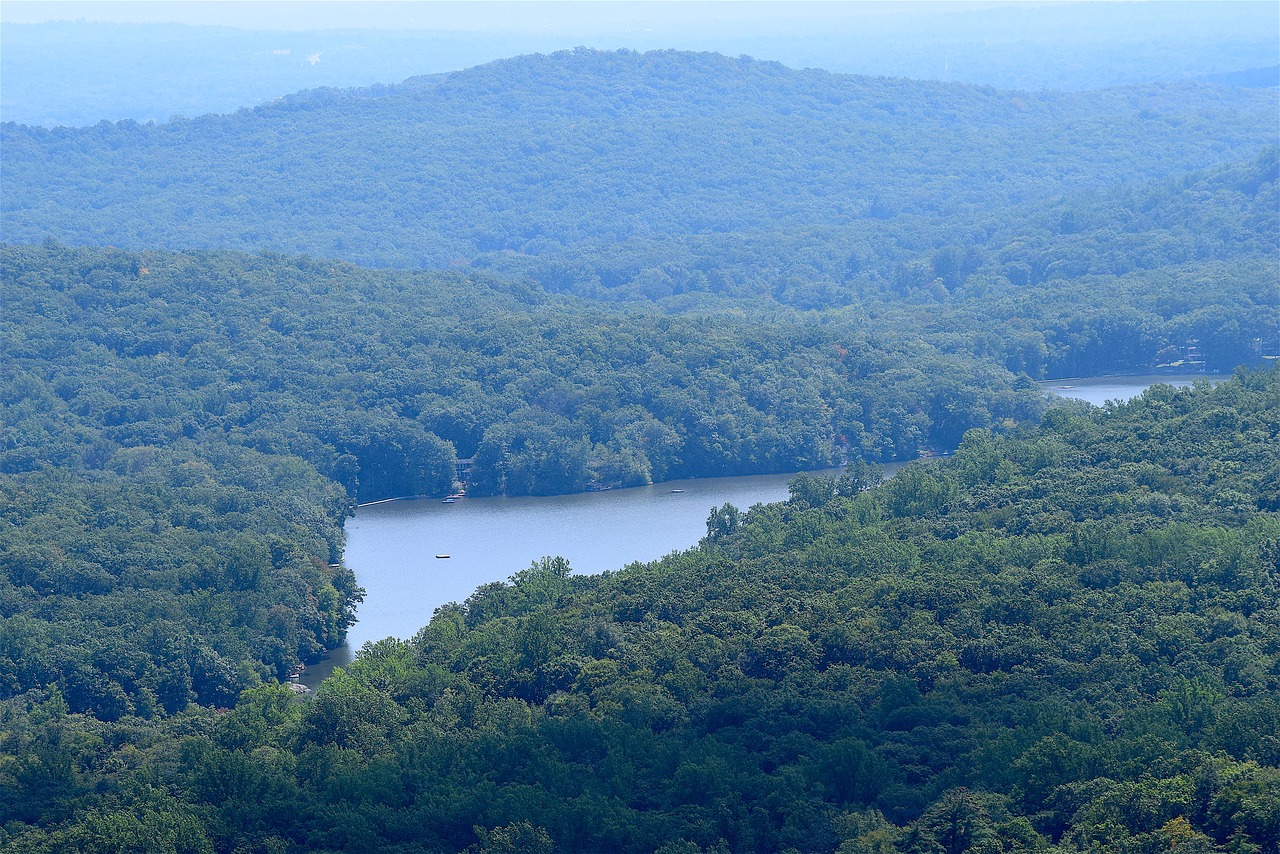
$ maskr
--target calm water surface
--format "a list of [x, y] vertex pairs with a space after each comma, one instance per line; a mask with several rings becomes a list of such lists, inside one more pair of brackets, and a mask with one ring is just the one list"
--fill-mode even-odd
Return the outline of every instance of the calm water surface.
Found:
[[[480, 584], [504, 580], [544, 556], [565, 556], [576, 573], [597, 573], [651, 560], [694, 546], [705, 534], [709, 511], [728, 502], [744, 510], [755, 504], [786, 500], [792, 474], [680, 480], [649, 486], [565, 496], [468, 498], [444, 505], [439, 499], [388, 502], [361, 507], [346, 525], [345, 561], [367, 593], [358, 613], [359, 620], [349, 631], [347, 648], [333, 651], [326, 661], [308, 668], [301, 682], [314, 686], [335, 667], [350, 662], [352, 651], [368, 641], [389, 637], [411, 638], [443, 603], [465, 600]], [[894, 473], [902, 464], [886, 464], [885, 476]], [[817, 473], [837, 475], [841, 468]]]
[[1041, 382], [1040, 387], [1061, 397], [1084, 400], [1099, 407], [1108, 401], [1126, 401], [1139, 395], [1153, 384], [1162, 383], [1180, 387], [1191, 386], [1197, 379], [1216, 383], [1225, 377], [1219, 375], [1198, 374], [1194, 375], [1155, 375], [1098, 377], [1054, 380]]
[[[564, 556], [577, 573], [596, 573], [654, 559], [695, 545], [705, 533], [705, 521], [711, 509], [728, 502], [741, 507], [787, 499], [787, 484], [794, 474], [686, 480], [622, 490], [554, 497], [470, 498], [446, 505], [437, 500], [397, 501], [362, 507], [346, 525], [347, 541], [345, 560], [367, 592], [357, 623], [350, 629], [348, 647], [333, 651], [327, 660], [309, 668], [301, 681], [313, 686], [336, 666], [350, 662], [352, 651], [367, 641], [391, 636], [408, 638], [427, 623], [438, 606], [467, 598], [479, 585], [505, 579], [544, 556]], [[1109, 400], [1129, 400], [1156, 382], [1182, 386], [1214, 376], [1160, 375], [1052, 380], [1041, 384], [1048, 392], [1100, 405]], [[887, 476], [901, 466], [885, 466]]]

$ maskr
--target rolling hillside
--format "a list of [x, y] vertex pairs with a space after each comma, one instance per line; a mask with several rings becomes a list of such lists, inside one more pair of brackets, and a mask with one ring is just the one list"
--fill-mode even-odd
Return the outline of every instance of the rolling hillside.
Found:
[[495, 62], [465, 71], [364, 90], [311, 90], [253, 110], [145, 126], [127, 122], [75, 129], [5, 125], [4, 238], [130, 247], [270, 249], [346, 259], [371, 265], [440, 266], [499, 249], [539, 255], [583, 243], [675, 234], [711, 234], [766, 227], [891, 221], [904, 215], [943, 216], [984, 212], [1072, 191], [1154, 179], [1246, 157], [1274, 141], [1275, 93], [1195, 83], [1140, 86], [1077, 94], [1011, 92], [961, 85], [839, 75], [711, 54], [578, 51]]

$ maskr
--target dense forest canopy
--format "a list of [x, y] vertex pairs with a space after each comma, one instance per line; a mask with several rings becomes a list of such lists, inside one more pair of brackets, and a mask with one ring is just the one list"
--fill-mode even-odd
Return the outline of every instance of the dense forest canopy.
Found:
[[1280, 306], [1280, 231], [1277, 148], [1270, 147], [1245, 160], [1156, 182], [1071, 195], [940, 223], [924, 217], [901, 217], [891, 222], [772, 228], [718, 235], [671, 235], [613, 243], [597, 240], [572, 250], [535, 256], [495, 252], [474, 260], [474, 266], [508, 275], [529, 276], [547, 289], [611, 300], [655, 300], [677, 309], [704, 293], [743, 301], [775, 301], [810, 310], [849, 306], [880, 325], [938, 333], [1032, 376], [1075, 376], [1148, 368], [1177, 361], [1194, 343], [1212, 370], [1226, 370], [1279, 352]]
[[150, 722], [72, 715], [61, 691], [31, 691], [6, 705], [4, 842], [13, 851], [104, 850], [128, 840], [160, 839], [176, 850], [575, 851], [1079, 852], [1275, 851], [1280, 843], [1280, 525], [1280, 371], [1179, 391], [1159, 385], [1128, 406], [1053, 410], [1043, 426], [1004, 437], [972, 430], [951, 461], [917, 466], [878, 488], [864, 466], [838, 480], [798, 477], [785, 504], [715, 510], [698, 549], [595, 577], [572, 577], [564, 561], [549, 558], [438, 612], [415, 639], [368, 644], [350, 669], [324, 682], [314, 701], [298, 706], [281, 687], [256, 687], [224, 716], [199, 709]]
[[1, 321], [14, 401], [49, 408], [58, 419], [26, 418], [28, 408], [14, 410], [16, 431], [0, 462], [10, 472], [107, 460], [111, 449], [217, 437], [270, 453], [298, 454], [361, 500], [450, 491], [456, 457], [473, 458], [471, 494], [543, 494], [580, 491], [590, 483], [629, 485], [670, 478], [820, 468], [851, 458], [914, 458], [921, 449], [952, 447], [969, 427], [1027, 422], [1039, 417], [1038, 389], [997, 366], [962, 353], [944, 353], [916, 335], [872, 327], [851, 317], [822, 322], [782, 308], [753, 318], [729, 307], [672, 315], [647, 306], [598, 304], [474, 274], [368, 271], [345, 264], [266, 255], [147, 253], [50, 247], [6, 247], [0, 255], [10, 311]]
[[914, 216], [841, 226], [830, 223], [740, 230], [724, 234], [673, 234], [615, 242], [592, 240], [570, 250], [530, 255], [503, 251], [482, 255], [472, 263], [488, 269], [529, 275], [550, 289], [609, 299], [656, 299], [702, 289], [736, 297], [767, 296], [811, 309], [881, 299], [943, 302], [973, 297], [974, 286], [982, 286], [982, 297], [997, 285], [1007, 290], [1065, 283], [1089, 275], [1113, 275], [1190, 263], [1276, 257], [1280, 234], [1276, 182], [1280, 169], [1276, 146], [1269, 146], [1239, 161], [1154, 182], [1136, 182], [1098, 191], [1075, 191], [1054, 198], [942, 221]]
[[728, 310], [673, 316], [645, 306], [599, 305], [473, 274], [367, 271], [346, 264], [267, 255], [146, 253], [50, 246], [0, 247], [6, 311], [0, 318], [4, 439], [0, 447], [0, 543], [4, 697], [56, 683], [73, 710], [108, 718], [177, 712], [188, 704], [230, 705], [239, 692], [342, 643], [361, 593], [342, 561], [341, 525], [354, 501], [452, 492], [458, 457], [470, 459], [469, 494], [552, 494], [680, 477], [822, 468], [853, 459], [913, 458], [921, 449], [951, 447], [973, 426], [1003, 429], [1037, 419], [1042, 406], [1036, 386], [989, 362], [854, 322], [817, 323], [784, 312], [754, 319]]
[[[92, 851], [817, 851], [847, 854], [1277, 854], [1280, 837], [1280, 370], [1242, 368], [1219, 386], [1155, 387], [1129, 405], [1048, 404], [1034, 378], [1175, 367], [1224, 370], [1280, 358], [1280, 227], [1274, 93], [1213, 82], [1156, 83], [1069, 94], [842, 75], [712, 54], [574, 50], [362, 89], [314, 89], [225, 116], [49, 129], [4, 123], [0, 263], [0, 848], [17, 852]], [[430, 615], [416, 638], [374, 643], [302, 703], [278, 682], [343, 640], [364, 594], [343, 561], [342, 524], [358, 501], [452, 492], [465, 465], [468, 495], [544, 495], [686, 477], [810, 469], [848, 463], [841, 478], [796, 476], [785, 504], [712, 508], [704, 541], [684, 553], [588, 578], [551, 556]], [[881, 484], [876, 461], [955, 451]]]
[[296, 7], [237, 7], [235, 28], [217, 7], [128, 7], [126, 21], [98, 22], [100, 11], [91, 7], [81, 21], [56, 20], [60, 7], [8, 8], [0, 29], [1, 112], [10, 120], [36, 125], [85, 126], [104, 119], [168, 120], [171, 116], [229, 112], [305, 88], [361, 86], [471, 67], [500, 58], [588, 45], [605, 49], [680, 48], [775, 60], [793, 68], [819, 68], [835, 72], [950, 81], [1010, 89], [1083, 91], [1127, 84], [1201, 77], [1248, 86], [1275, 86], [1280, 25], [1264, 2], [1166, 2], [1144, 3], [994, 4], [919, 3], [883, 5], [850, 3], [614, 4], [523, 3], [499, 16], [471, 4], [432, 5], [427, 12], [399, 3], [356, 10], [326, 2], [299, 14]]
[[[257, 109], [155, 126], [124, 123], [50, 130], [5, 124], [4, 232], [9, 237], [132, 246], [279, 248], [402, 266], [461, 264], [593, 299], [658, 300], [675, 312], [702, 305], [697, 294], [821, 310], [853, 305], [860, 319], [949, 336], [949, 345], [1038, 378], [1141, 369], [1183, 361], [1193, 352], [1216, 371], [1276, 354], [1278, 257], [1274, 93], [1191, 83], [1151, 85], [1077, 94], [1009, 92], [951, 84], [855, 77], [706, 54], [577, 51], [498, 62], [463, 72], [360, 90], [312, 90]], [[1006, 335], [986, 332], [1028, 315], [1035, 319]]]
[[712, 54], [578, 51], [528, 56], [391, 86], [305, 92], [256, 109], [154, 125], [106, 122], [79, 129], [5, 125], [4, 238], [130, 247], [269, 249], [337, 257], [371, 265], [440, 266], [499, 249], [541, 255], [590, 241], [880, 221], [912, 214], [936, 218], [975, 214], [1078, 190], [1160, 178], [1251, 156], [1274, 140], [1274, 92], [1189, 82], [1124, 87], [1079, 94], [1015, 92], [955, 84], [840, 75]]

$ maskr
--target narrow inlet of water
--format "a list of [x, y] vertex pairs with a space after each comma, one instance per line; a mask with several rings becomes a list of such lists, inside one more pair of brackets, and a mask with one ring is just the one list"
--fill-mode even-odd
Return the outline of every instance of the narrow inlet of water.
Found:
[[[313, 687], [336, 667], [351, 662], [353, 651], [368, 641], [391, 636], [409, 638], [430, 621], [436, 607], [465, 599], [481, 584], [504, 580], [544, 556], [565, 556], [576, 573], [596, 573], [654, 559], [694, 546], [705, 534], [705, 523], [711, 509], [729, 502], [744, 510], [755, 504], [785, 500], [792, 474], [696, 479], [605, 492], [546, 497], [466, 498], [447, 505], [439, 500], [394, 501], [363, 507], [347, 522], [345, 560], [367, 593], [346, 645], [307, 669], [300, 681]], [[1109, 400], [1129, 400], [1156, 382], [1188, 387], [1197, 379], [1216, 380], [1204, 375], [1066, 378], [1040, 383], [1047, 392], [1100, 405]], [[887, 477], [901, 468], [902, 463], [884, 466]], [[835, 475], [842, 470], [834, 469], [816, 474]]]
[[1044, 381], [1039, 384], [1044, 390], [1061, 397], [1083, 400], [1099, 407], [1109, 401], [1125, 402], [1137, 396], [1154, 384], [1166, 384], [1178, 387], [1190, 387], [1197, 379], [1215, 383], [1224, 379], [1222, 375], [1199, 374], [1195, 375], [1154, 375], [1072, 378]]
[[[346, 525], [345, 561], [367, 592], [356, 623], [349, 631], [348, 644], [307, 669], [300, 682], [313, 686], [336, 667], [351, 662], [352, 652], [368, 641], [390, 637], [411, 638], [443, 603], [465, 600], [481, 584], [505, 580], [544, 556], [566, 557], [575, 573], [592, 574], [658, 559], [670, 553], [692, 547], [706, 534], [706, 521], [712, 509], [728, 503], [745, 510], [756, 504], [786, 500], [792, 474], [681, 480], [641, 487], [562, 496], [466, 498], [447, 504], [438, 499], [385, 502], [362, 507]], [[886, 476], [895, 473], [902, 463], [883, 465]], [[813, 473], [830, 477], [842, 473], [842, 468]]]

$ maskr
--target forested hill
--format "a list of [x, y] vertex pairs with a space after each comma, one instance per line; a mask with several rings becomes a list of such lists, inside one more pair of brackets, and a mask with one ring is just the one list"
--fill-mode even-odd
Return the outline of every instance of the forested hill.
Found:
[[671, 317], [653, 308], [596, 305], [470, 274], [369, 271], [340, 263], [216, 252], [190, 254], [50, 247], [1, 247], [0, 378], [0, 700], [55, 686], [72, 710], [107, 720], [178, 713], [189, 705], [228, 706], [247, 687], [286, 676], [296, 664], [342, 643], [360, 593], [342, 564], [342, 524], [354, 501], [451, 491], [458, 457], [473, 458], [469, 494], [553, 494], [678, 477], [828, 467], [847, 457], [913, 457], [925, 446], [950, 447], [972, 426], [1003, 428], [1036, 420], [1043, 406], [1036, 386], [974, 357], [944, 353], [921, 339], [779, 313], [760, 321], [732, 312]]
[[305, 92], [261, 108], [152, 126], [125, 122], [78, 129], [5, 126], [4, 238], [126, 246], [272, 248], [380, 265], [437, 266], [498, 249], [540, 254], [591, 239], [611, 241], [657, 234], [714, 233], [776, 225], [833, 224], [981, 211], [1080, 189], [1164, 176], [1252, 155], [1274, 139], [1274, 93], [1196, 83], [1140, 86], [1077, 94], [1012, 92], [959, 85], [838, 75], [710, 54], [579, 51], [501, 61], [454, 74], [362, 90]]
[[486, 253], [472, 262], [476, 267], [531, 276], [549, 289], [608, 299], [657, 299], [698, 290], [739, 298], [766, 294], [777, 301], [812, 309], [887, 299], [938, 303], [980, 300], [996, 289], [1020, 290], [1092, 275], [1117, 275], [1190, 263], [1280, 258], [1280, 203], [1275, 182], [1280, 175], [1280, 151], [1273, 145], [1233, 162], [1149, 182], [1134, 182], [1103, 189], [1078, 190], [1050, 198], [942, 220], [916, 215], [847, 224], [783, 224], [722, 234], [667, 234], [613, 241], [597, 239], [566, 250], [532, 255], [510, 252]]
[[617, 242], [594, 240], [573, 249], [536, 255], [490, 252], [474, 260], [473, 267], [534, 279], [547, 289], [611, 300], [655, 300], [673, 308], [698, 303], [704, 293], [743, 302], [762, 298], [813, 310], [853, 305], [883, 325], [949, 335], [969, 352], [980, 352], [1036, 377], [1144, 370], [1177, 360], [1194, 343], [1214, 370], [1227, 370], [1280, 352], [1280, 291], [1280, 228], [1277, 149], [1273, 146], [1240, 161], [1156, 181], [1076, 193], [943, 221], [919, 216], [850, 224], [790, 225], [724, 234], [660, 235]]
[[1203, 3], [1177, 4], [1073, 4], [1049, 7], [999, 6], [899, 9], [904, 15], [881, 16], [847, 4], [806, 7], [806, 16], [781, 21], [763, 7], [739, 7], [722, 28], [702, 7], [577, 7], [553, 23], [541, 15], [531, 31], [515, 20], [495, 31], [483, 10], [461, 9], [460, 15], [476, 24], [453, 30], [436, 14], [425, 20], [405, 11], [403, 28], [378, 27], [379, 16], [356, 11], [340, 24], [360, 29], [331, 29], [310, 15], [290, 25], [325, 29], [287, 31], [187, 25], [77, 22], [16, 23], [10, 15], [0, 25], [4, 49], [0, 57], [0, 114], [24, 124], [84, 126], [106, 118], [162, 121], [175, 114], [194, 116], [264, 103], [282, 93], [323, 86], [361, 86], [428, 73], [463, 69], [499, 58], [585, 45], [604, 48], [713, 50], [726, 55], [768, 57], [791, 67], [919, 79], [942, 79], [1003, 88], [1081, 90], [1210, 74], [1232, 85], [1276, 85], [1274, 67], [1270, 80], [1241, 70], [1276, 65], [1277, 20], [1264, 3]]
[[266, 452], [299, 455], [362, 500], [450, 491], [456, 457], [473, 458], [471, 494], [550, 494], [585, 490], [589, 484], [630, 485], [668, 478], [794, 470], [832, 465], [847, 457], [914, 458], [922, 448], [951, 448], [968, 428], [1036, 420], [1041, 406], [1035, 386], [978, 357], [943, 352], [912, 333], [871, 328], [851, 317], [830, 324], [784, 310], [755, 319], [729, 309], [671, 316], [648, 306], [605, 306], [471, 274], [371, 271], [340, 263], [216, 252], [192, 254], [47, 247], [0, 248], [7, 311], [0, 318], [0, 350], [7, 366], [4, 413], [13, 427], [0, 453], [0, 470], [19, 472], [51, 466], [102, 469], [120, 448], [165, 446], [186, 440], [230, 441]]
[[1002, 437], [974, 430], [951, 460], [914, 466], [877, 489], [865, 467], [840, 480], [797, 477], [785, 504], [714, 510], [699, 548], [602, 576], [572, 577], [564, 560], [546, 559], [439, 611], [413, 640], [369, 644], [352, 667], [325, 681], [310, 704], [294, 704], [280, 686], [255, 687], [224, 715], [202, 710], [109, 722], [73, 713], [59, 691], [34, 690], [2, 705], [0, 847], [25, 854], [74, 850], [467, 852], [818, 852], [846, 854], [1271, 854], [1280, 848], [1280, 374], [1273, 370], [1186, 390], [1159, 385], [1129, 405], [1055, 409], [1042, 426]]

